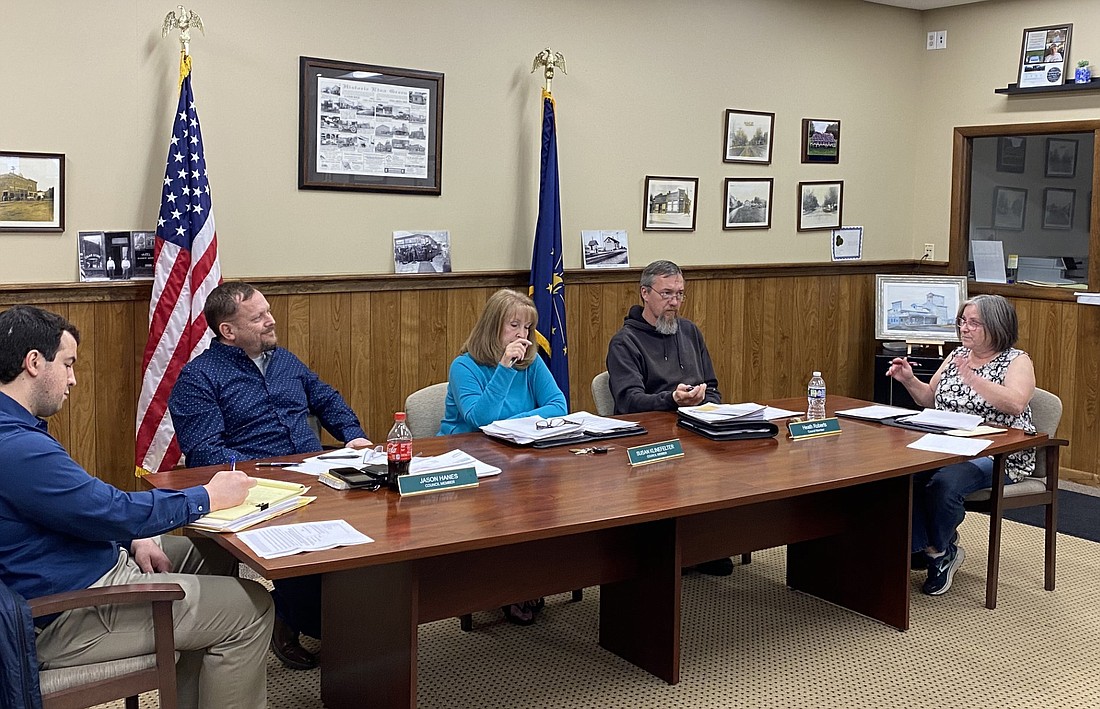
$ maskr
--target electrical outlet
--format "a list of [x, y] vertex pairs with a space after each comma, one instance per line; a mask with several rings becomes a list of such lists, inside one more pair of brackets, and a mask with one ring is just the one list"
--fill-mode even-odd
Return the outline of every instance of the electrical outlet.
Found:
[[930, 243], [925, 243], [924, 247], [922, 259], [930, 261], [934, 260], [934, 244]]
[[942, 49], [946, 49], [947, 45], [947, 30], [936, 31], [936, 44], [935, 48], [938, 50]]
[[932, 50], [936, 49], [936, 42], [937, 34], [934, 30], [927, 33], [927, 41], [926, 50]]

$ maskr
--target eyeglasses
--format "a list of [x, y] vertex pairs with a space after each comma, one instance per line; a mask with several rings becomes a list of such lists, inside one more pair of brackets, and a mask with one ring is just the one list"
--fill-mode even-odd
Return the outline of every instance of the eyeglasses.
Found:
[[983, 328], [983, 322], [973, 319], [957, 318], [956, 323], [957, 327], [961, 329], [965, 326], [971, 329], [975, 330]]
[[662, 300], [669, 301], [675, 299], [683, 303], [686, 299], [686, 293], [683, 291], [657, 291], [650, 288], [649, 290], [661, 297]]
[[549, 419], [537, 421], [534, 426], [538, 430], [543, 430], [560, 427], [566, 425], [580, 425], [579, 422], [572, 421], [565, 418], [558, 417]]

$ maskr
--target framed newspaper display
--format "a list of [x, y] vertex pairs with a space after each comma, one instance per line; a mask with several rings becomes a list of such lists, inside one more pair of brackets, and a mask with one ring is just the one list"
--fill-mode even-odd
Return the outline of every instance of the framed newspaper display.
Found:
[[1020, 65], [1018, 75], [1018, 88], [1026, 88], [1060, 86], [1065, 83], [1072, 29], [1071, 23], [1024, 29]]
[[351, 190], [436, 195], [441, 195], [441, 173], [443, 113], [443, 73], [387, 67], [300, 56], [300, 76], [299, 189]]

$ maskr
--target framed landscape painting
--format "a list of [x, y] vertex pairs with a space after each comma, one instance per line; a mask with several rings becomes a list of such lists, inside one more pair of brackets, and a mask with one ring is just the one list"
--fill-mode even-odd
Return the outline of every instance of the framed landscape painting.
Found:
[[723, 211], [723, 228], [728, 230], [737, 229], [769, 229], [771, 225], [771, 213], [773, 178], [754, 179], [750, 178], [725, 178], [725, 195]]
[[839, 163], [840, 137], [840, 120], [804, 118], [802, 122], [802, 138], [801, 163], [816, 163], [835, 164]]
[[842, 222], [843, 181], [814, 181], [799, 183], [799, 205], [797, 231], [825, 230], [839, 228]]
[[773, 142], [774, 113], [726, 109], [724, 161], [732, 163], [739, 162], [770, 164]]
[[0, 232], [64, 232], [65, 211], [64, 154], [0, 151]]

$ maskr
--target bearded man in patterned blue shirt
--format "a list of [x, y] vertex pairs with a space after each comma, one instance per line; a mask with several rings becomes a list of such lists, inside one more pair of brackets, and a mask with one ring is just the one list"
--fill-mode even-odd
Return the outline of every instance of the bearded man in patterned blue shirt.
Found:
[[[315, 415], [323, 427], [350, 448], [364, 448], [370, 445], [357, 417], [337, 390], [325, 383], [294, 354], [278, 346], [275, 321], [266, 298], [250, 284], [225, 281], [209, 294], [203, 311], [214, 338], [209, 349], [184, 366], [169, 398], [169, 408], [179, 444], [189, 467], [223, 464], [239, 461], [321, 451], [321, 440], [308, 422], [309, 414]], [[273, 595], [277, 612], [271, 647], [283, 664], [294, 669], [310, 669], [318, 664], [315, 656], [299, 644], [299, 631], [314, 637], [320, 637], [319, 575], [276, 580]]]

